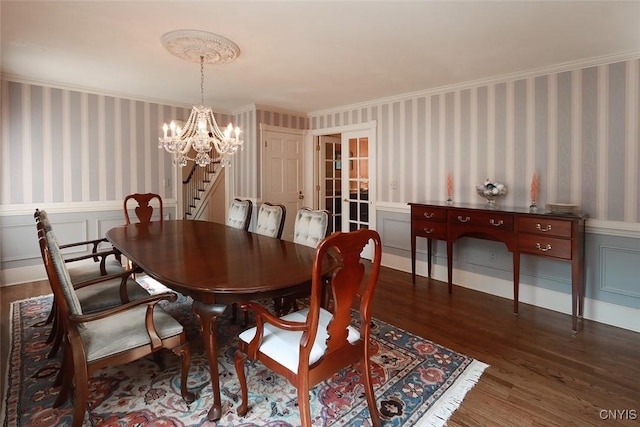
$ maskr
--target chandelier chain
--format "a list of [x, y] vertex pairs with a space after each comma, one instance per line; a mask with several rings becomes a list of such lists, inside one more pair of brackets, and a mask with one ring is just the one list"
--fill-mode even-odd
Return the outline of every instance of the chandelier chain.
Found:
[[204, 57], [202, 54], [200, 57], [200, 61], [201, 81], [201, 105], [204, 105]]

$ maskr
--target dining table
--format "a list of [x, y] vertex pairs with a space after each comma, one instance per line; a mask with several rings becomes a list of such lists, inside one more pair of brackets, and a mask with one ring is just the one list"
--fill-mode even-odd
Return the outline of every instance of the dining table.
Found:
[[[309, 288], [316, 249], [288, 241], [265, 236], [213, 222], [196, 220], [164, 220], [144, 224], [136, 223], [112, 228], [105, 234], [108, 241], [129, 260], [151, 277], [171, 289], [193, 299], [192, 309], [199, 320], [205, 350], [209, 365], [213, 395], [213, 403], [207, 417], [211, 422], [220, 419], [222, 410], [218, 372], [217, 345], [217, 320], [229, 305], [246, 301], [297, 295]], [[328, 273], [334, 266], [330, 261], [323, 273]]]

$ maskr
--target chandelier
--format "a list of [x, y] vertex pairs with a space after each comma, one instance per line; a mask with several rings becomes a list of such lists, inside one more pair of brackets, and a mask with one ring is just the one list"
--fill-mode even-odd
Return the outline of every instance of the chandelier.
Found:
[[[187, 165], [187, 161], [193, 161], [198, 165], [204, 167], [213, 162], [220, 162], [222, 166], [230, 164], [230, 157], [243, 147], [243, 142], [240, 135], [240, 129], [230, 124], [223, 131], [219, 128], [211, 108], [204, 105], [204, 62], [217, 64], [231, 62], [239, 55], [239, 48], [229, 40], [214, 34], [200, 31], [188, 30], [178, 30], [165, 34], [162, 38], [163, 45], [172, 53], [181, 58], [195, 62], [196, 57], [200, 64], [201, 83], [200, 87], [201, 97], [199, 105], [194, 105], [190, 114], [184, 126], [174, 120], [162, 126], [163, 136], [159, 138], [158, 147], [174, 155], [174, 163], [182, 167]], [[191, 157], [192, 150], [196, 152], [195, 157]], [[215, 149], [214, 155], [209, 154]]]

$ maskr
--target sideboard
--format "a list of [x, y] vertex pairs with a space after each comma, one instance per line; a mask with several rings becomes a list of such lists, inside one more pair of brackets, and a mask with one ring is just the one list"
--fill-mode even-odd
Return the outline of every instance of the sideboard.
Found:
[[512, 254], [513, 262], [513, 288], [514, 314], [518, 315], [518, 302], [521, 253], [571, 262], [572, 331], [577, 333], [577, 319], [582, 318], [584, 301], [584, 280], [585, 226], [586, 214], [555, 214], [542, 210], [533, 212], [525, 208], [520, 209], [498, 206], [439, 202], [418, 202], [409, 204], [411, 208], [411, 255], [412, 281], [415, 286], [416, 254], [416, 238], [420, 237], [428, 239], [427, 246], [427, 275], [431, 278], [432, 250], [432, 240], [446, 241], [447, 255], [448, 289], [452, 293], [453, 253], [453, 244], [459, 237], [466, 236], [503, 242]]

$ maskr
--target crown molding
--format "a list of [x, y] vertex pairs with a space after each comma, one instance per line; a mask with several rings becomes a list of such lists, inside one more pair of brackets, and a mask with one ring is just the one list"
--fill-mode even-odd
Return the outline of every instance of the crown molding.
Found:
[[186, 104], [170, 100], [156, 98], [142, 97], [122, 92], [112, 91], [98, 90], [94, 88], [86, 87], [78, 85], [73, 85], [52, 81], [47, 81], [29, 78], [11, 74], [2, 73], [1, 78], [3, 80], [19, 83], [53, 88], [57, 89], [81, 92], [103, 96], [107, 96], [142, 102], [185, 108], [190, 109], [193, 104]]
[[258, 110], [262, 110], [266, 111], [279, 113], [299, 116], [306, 117], [309, 115], [306, 113], [300, 112], [298, 111], [288, 110], [276, 107], [266, 105], [258, 104], [254, 104], [257, 111]]
[[307, 114], [308, 118], [333, 114], [347, 110], [359, 109], [382, 104], [387, 104], [414, 98], [456, 91], [519, 80], [546, 75], [603, 65], [630, 60], [640, 59], [640, 49], [580, 60], [566, 62], [550, 66], [542, 67], [486, 78], [421, 90], [358, 103], [349, 105], [311, 112]]
[[[51, 81], [46, 81], [28, 78], [11, 74], [2, 73], [0, 77], [3, 80], [19, 83], [52, 88], [71, 91], [81, 92], [101, 96], [105, 96], [129, 100], [155, 104], [172, 107], [184, 108], [190, 110], [194, 104], [181, 103], [175, 101], [157, 98], [143, 97], [116, 91], [111, 91], [97, 90], [94, 88], [85, 87], [77, 85], [72, 85]], [[213, 107], [214, 114], [227, 114], [229, 115], [238, 114], [235, 110], [231, 112]], [[237, 111], [243, 112], [246, 106]]]

